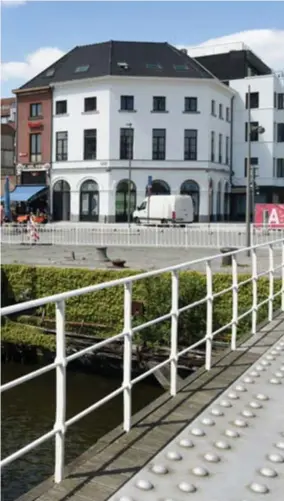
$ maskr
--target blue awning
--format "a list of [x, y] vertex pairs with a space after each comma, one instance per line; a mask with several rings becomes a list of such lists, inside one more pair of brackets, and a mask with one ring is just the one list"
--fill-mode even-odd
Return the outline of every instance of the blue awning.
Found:
[[[31, 201], [39, 196], [44, 193], [45, 190], [47, 190], [47, 186], [45, 185], [17, 185], [14, 190], [10, 193], [10, 201], [11, 203], [16, 202], [26, 202]], [[4, 197], [1, 197], [1, 202], [4, 202]]]

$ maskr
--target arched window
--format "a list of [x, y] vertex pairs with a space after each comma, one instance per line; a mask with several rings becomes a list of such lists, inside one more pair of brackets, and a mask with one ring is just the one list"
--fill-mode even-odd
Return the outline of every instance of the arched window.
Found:
[[[135, 183], [126, 179], [119, 181], [116, 190], [116, 222], [124, 222], [128, 221], [128, 216], [130, 216], [130, 221], [132, 221], [132, 215], [136, 207], [136, 200], [137, 192]], [[128, 189], [130, 185], [130, 190]]]
[[199, 186], [195, 181], [191, 180], [187, 180], [182, 183], [182, 184], [180, 188], [180, 194], [185, 195], [190, 195], [192, 198], [194, 209], [194, 220], [198, 222], [199, 216], [200, 192], [200, 190]]
[[99, 219], [99, 188], [97, 182], [93, 180], [87, 180], [83, 182], [80, 188], [80, 221], [92, 221], [97, 222]]
[[[162, 180], [153, 180], [152, 182], [151, 195], [169, 195], [171, 192], [169, 185], [164, 181]], [[146, 187], [146, 197], [148, 194], [148, 187]]]
[[53, 221], [66, 221], [70, 220], [70, 186], [68, 182], [64, 180], [59, 180], [54, 184], [53, 189]]

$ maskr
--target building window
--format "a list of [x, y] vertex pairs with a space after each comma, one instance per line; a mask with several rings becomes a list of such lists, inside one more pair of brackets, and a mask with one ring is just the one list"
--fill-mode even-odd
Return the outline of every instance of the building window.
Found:
[[67, 100], [63, 100], [61, 101], [56, 101], [56, 115], [60, 115], [68, 113], [67, 112]]
[[95, 97], [89, 97], [84, 99], [84, 112], [89, 112], [98, 110], [97, 109], [97, 98]]
[[162, 112], [166, 111], [166, 97], [160, 96], [154, 96], [153, 99], [153, 111], [156, 112]]
[[121, 128], [120, 131], [120, 159], [122, 160], [129, 159], [133, 159], [133, 155], [134, 133], [134, 129], [129, 127], [130, 128]]
[[195, 97], [185, 97], [184, 100], [184, 112], [197, 112], [197, 98]]
[[[259, 93], [257, 92], [252, 92], [254, 93], [250, 93], [250, 106], [251, 109], [260, 107], [259, 106]], [[246, 94], [246, 109], [248, 109], [249, 105], [249, 95], [247, 92]]]
[[223, 134], [219, 134], [219, 145], [218, 150], [219, 148], [218, 157], [219, 163], [222, 163], [222, 141], [223, 143], [222, 138], [223, 140], [222, 135]]
[[[255, 177], [255, 171], [254, 166], [258, 166], [258, 158], [256, 157], [251, 157], [250, 161], [251, 171], [251, 175]], [[247, 177], [247, 170], [248, 158], [245, 158], [244, 167], [244, 177]]]
[[226, 138], [225, 151], [226, 165], [229, 165], [229, 138], [227, 135]]
[[186, 129], [184, 132], [184, 160], [197, 160], [197, 130], [191, 129]]
[[284, 178], [284, 158], [278, 158], [276, 161], [276, 177], [280, 178]]
[[67, 161], [68, 159], [68, 134], [67, 130], [62, 132], [57, 132], [56, 135], [56, 161]]
[[230, 108], [228, 107], [226, 107], [226, 121], [229, 122], [230, 122]]
[[32, 103], [30, 106], [30, 117], [32, 118], [41, 117], [42, 115], [42, 104], [40, 103]]
[[212, 116], [216, 116], [216, 104], [215, 100], [211, 100], [211, 114]]
[[96, 159], [97, 153], [97, 130], [95, 129], [86, 129], [88, 130], [84, 130], [84, 160], [89, 160]]
[[274, 92], [274, 108], [277, 108], [277, 94], [278, 93]]
[[278, 95], [277, 104], [277, 108], [283, 110], [284, 108], [284, 93], [279, 93]]
[[219, 104], [219, 118], [222, 119], [223, 119], [223, 105], [221, 104]]
[[155, 160], [165, 160], [166, 156], [166, 129], [153, 129], [152, 134], [152, 159]]
[[211, 161], [214, 162], [215, 162], [215, 132], [213, 131], [211, 131]]
[[[258, 129], [259, 125], [259, 122], [250, 122], [250, 130], [251, 128], [250, 139], [253, 143], [254, 142], [259, 140], [259, 133]], [[248, 122], [246, 122], [245, 125], [245, 140], [247, 143], [248, 139]]]
[[77, 73], [83, 73], [87, 72], [90, 66], [91, 65], [84, 65], [76, 67], [74, 72]]
[[278, 123], [277, 126], [277, 142], [284, 142], [284, 123]]
[[41, 134], [36, 133], [38, 134], [30, 134], [30, 159], [31, 163], [36, 163], [41, 162], [42, 158], [41, 143]]
[[120, 97], [120, 109], [124, 111], [134, 111], [134, 96], [127, 96], [125, 95]]

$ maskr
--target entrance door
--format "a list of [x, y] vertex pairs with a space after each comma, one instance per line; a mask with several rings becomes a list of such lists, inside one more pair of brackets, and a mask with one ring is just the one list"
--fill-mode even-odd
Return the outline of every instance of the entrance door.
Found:
[[99, 192], [97, 183], [91, 180], [83, 183], [81, 188], [80, 199], [80, 221], [92, 221], [97, 222], [99, 219]]
[[53, 188], [53, 220], [55, 221], [70, 220], [70, 187], [69, 183], [64, 180], [61, 180], [56, 182]]

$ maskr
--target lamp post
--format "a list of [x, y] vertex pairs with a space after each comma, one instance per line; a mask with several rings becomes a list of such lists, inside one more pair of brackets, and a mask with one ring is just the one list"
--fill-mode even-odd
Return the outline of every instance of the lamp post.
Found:
[[127, 123], [126, 125], [129, 129], [129, 134], [128, 138], [129, 142], [128, 147], [128, 206], [127, 217], [128, 225], [130, 228], [131, 220], [131, 195], [132, 175], [132, 164], [133, 144], [133, 138], [131, 135], [132, 123]]
[[[249, 84], [248, 88], [247, 99], [248, 118], [247, 133], [248, 149], [248, 153], [246, 173], [247, 177], [246, 190], [246, 247], [249, 249], [251, 245], [251, 214], [254, 209], [254, 191], [252, 197], [252, 190], [254, 190], [255, 173], [251, 177], [251, 146], [252, 132], [258, 131], [259, 134], [263, 134], [266, 130], [261, 126], [252, 126], [251, 121], [251, 89]], [[250, 256], [250, 250], [248, 250], [246, 255]], [[253, 187], [251, 180], [253, 176]]]

